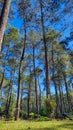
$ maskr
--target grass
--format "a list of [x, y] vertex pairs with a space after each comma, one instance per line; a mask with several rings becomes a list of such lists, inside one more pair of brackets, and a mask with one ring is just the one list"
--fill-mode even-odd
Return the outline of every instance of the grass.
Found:
[[68, 120], [65, 120], [61, 121], [19, 121], [15, 122], [17, 121], [9, 122], [2, 122], [1, 120], [0, 125], [0, 130], [73, 130], [73, 122]]

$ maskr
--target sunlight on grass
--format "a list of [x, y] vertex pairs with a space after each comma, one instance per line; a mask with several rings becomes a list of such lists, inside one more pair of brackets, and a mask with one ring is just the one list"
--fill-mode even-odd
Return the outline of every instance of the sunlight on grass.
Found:
[[67, 121], [64, 120], [62, 121], [25, 121], [11, 122], [0, 122], [0, 130], [73, 130], [73, 122], [71, 121], [65, 120]]

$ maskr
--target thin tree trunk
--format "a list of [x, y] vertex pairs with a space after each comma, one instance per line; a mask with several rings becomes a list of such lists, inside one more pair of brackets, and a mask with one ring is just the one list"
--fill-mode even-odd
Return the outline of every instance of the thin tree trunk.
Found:
[[56, 101], [56, 118], [58, 116], [59, 110], [59, 99], [58, 94], [56, 81], [55, 76], [55, 69], [54, 56], [54, 51], [53, 42], [52, 44], [52, 67], [53, 79], [55, 89]]
[[41, 87], [39, 81], [39, 77], [38, 75], [38, 80], [39, 92], [39, 104], [38, 102], [39, 106], [38, 111], [40, 114], [41, 106]]
[[22, 86], [21, 93], [21, 100], [20, 109], [22, 110], [23, 109], [22, 105], [23, 101], [23, 90], [24, 90]]
[[60, 105], [59, 103], [60, 107], [60, 112], [62, 115], [63, 111], [63, 105], [62, 101], [63, 101], [62, 97], [61, 88], [61, 84], [60, 79], [58, 79], [58, 83], [59, 91], [60, 101]]
[[68, 108], [70, 112], [71, 109], [71, 101], [69, 91], [67, 83], [65, 74], [63, 73], [64, 80], [65, 84], [66, 92], [68, 104]]
[[3, 71], [2, 78], [0, 84], [0, 102], [2, 98], [2, 87], [4, 79], [4, 73]]
[[47, 46], [45, 33], [44, 22], [43, 10], [42, 5], [42, 0], [40, 0], [40, 4], [41, 14], [41, 23], [42, 27], [43, 39], [45, 52], [45, 67], [46, 81], [46, 97], [50, 99], [50, 71], [49, 73], [50, 69], [50, 66], [48, 58], [48, 54], [46, 53], [48, 53]]
[[[60, 104], [59, 105], [60, 106], [60, 112], [62, 116], [62, 113], [63, 113], [63, 97], [62, 97], [62, 91], [61, 91], [62, 86], [61, 86], [61, 79], [60, 79], [60, 66], [58, 65], [58, 88], [59, 88], [59, 97], [60, 97]], [[59, 64], [59, 63], [58, 63]]]
[[7, 111], [6, 113], [7, 117], [5, 118], [9, 118], [9, 113], [11, 101], [12, 91], [12, 85], [9, 86], [11, 87], [10, 90], [9, 98]]
[[[9, 89], [8, 89], [8, 93], [7, 93], [7, 101], [6, 101], [6, 105], [5, 105], [5, 115], [7, 120], [9, 118], [9, 109], [10, 109], [10, 103], [11, 103], [11, 95], [12, 95], [12, 81], [11, 80], [12, 80], [12, 74], [11, 74], [10, 83], [9, 83]], [[12, 72], [11, 72], [12, 73]]]
[[62, 112], [64, 113], [65, 112], [65, 108], [64, 99], [63, 88], [62, 84], [61, 86], [61, 90], [62, 100]]
[[0, 53], [2, 50], [2, 46], [3, 38], [5, 30], [8, 17], [10, 5], [11, 0], [4, 0], [4, 2], [1, 14], [0, 21]]
[[33, 64], [34, 72], [34, 76], [35, 80], [34, 78], [35, 82], [35, 94], [36, 100], [35, 98], [36, 102], [36, 114], [38, 114], [38, 102], [37, 89], [37, 81], [36, 77], [35, 64], [35, 48], [33, 44]]
[[16, 111], [15, 120], [18, 120], [19, 118], [20, 113], [20, 109], [21, 97], [21, 88], [22, 90], [21, 83], [21, 77], [23, 69], [23, 67], [24, 55], [26, 42], [26, 26], [25, 28], [25, 32], [24, 45], [21, 56], [20, 60], [19, 69], [18, 82], [18, 87], [17, 98]]
[[27, 116], [29, 119], [30, 107], [30, 92], [31, 84], [29, 83], [28, 93], [27, 106]]
[[54, 78], [53, 77], [53, 80], [55, 88], [56, 102], [56, 118], [58, 116], [59, 112], [59, 100], [57, 88], [57, 85]]
[[0, 92], [1, 90], [4, 79], [4, 73], [3, 71], [2, 78], [0, 84]]

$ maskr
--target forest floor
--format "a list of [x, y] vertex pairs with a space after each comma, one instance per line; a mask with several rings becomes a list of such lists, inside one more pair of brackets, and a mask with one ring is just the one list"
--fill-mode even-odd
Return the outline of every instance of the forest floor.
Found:
[[7, 121], [5, 122], [1, 121], [0, 124], [0, 130], [73, 130], [73, 121], [65, 120], [61, 120], [63, 121], [16, 121], [18, 122], [14, 121], [8, 122]]

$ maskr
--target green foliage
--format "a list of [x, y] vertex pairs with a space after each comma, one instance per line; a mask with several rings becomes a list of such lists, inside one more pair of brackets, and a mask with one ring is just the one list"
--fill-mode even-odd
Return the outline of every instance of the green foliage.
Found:
[[47, 115], [46, 111], [44, 107], [43, 106], [40, 110], [40, 115], [46, 117], [44, 116], [48, 116]]
[[3, 115], [1, 119], [3, 121], [7, 120], [5, 119], [7, 118]]
[[30, 112], [30, 118], [33, 119], [34, 119], [35, 115], [36, 114], [32, 112], [31, 114]]
[[8, 35], [9, 39], [18, 40], [19, 36], [19, 33], [17, 29], [13, 27], [11, 27], [8, 33]]
[[56, 102], [52, 99], [48, 100], [50, 99], [45, 99], [45, 106], [46, 112], [48, 117], [54, 117], [54, 114], [56, 106]]
[[26, 119], [27, 115], [27, 113], [23, 110], [20, 111], [20, 116], [22, 119]]
[[20, 37], [19, 34], [18, 29], [17, 29], [14, 27], [10, 27], [8, 31], [8, 34], [6, 36], [5, 34], [4, 41], [6, 45], [10, 44], [8, 43], [12, 41], [12, 42], [16, 42], [17, 44], [16, 40], [17, 42]]
[[51, 119], [47, 117], [41, 116], [39, 117], [39, 121], [50, 121]]
[[53, 29], [50, 29], [48, 33], [46, 35], [46, 40], [49, 41], [53, 42], [53, 40], [55, 40], [56, 38], [56, 40], [61, 37], [61, 34], [57, 32]]

